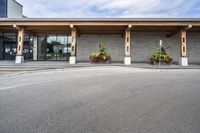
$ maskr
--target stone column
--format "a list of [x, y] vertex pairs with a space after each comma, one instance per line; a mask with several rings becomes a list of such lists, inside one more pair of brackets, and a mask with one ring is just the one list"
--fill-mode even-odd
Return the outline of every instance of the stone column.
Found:
[[23, 41], [24, 33], [24, 29], [25, 28], [21, 27], [19, 28], [18, 29], [18, 42], [17, 49], [17, 53], [15, 61], [16, 64], [24, 63], [23, 48]]
[[131, 52], [130, 54], [131, 47], [130, 49], [131, 45], [130, 47], [131, 43], [131, 40], [130, 42], [131, 38], [131, 25], [129, 25], [125, 32], [125, 49], [124, 64], [127, 65], [131, 65]]
[[186, 39], [186, 28], [182, 28], [180, 31], [180, 59], [179, 64], [182, 66], [188, 66], [187, 49], [186, 44], [187, 46]]

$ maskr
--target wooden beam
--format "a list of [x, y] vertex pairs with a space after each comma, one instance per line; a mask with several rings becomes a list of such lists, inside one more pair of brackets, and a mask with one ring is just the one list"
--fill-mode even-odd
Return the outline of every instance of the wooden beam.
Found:
[[176, 31], [171, 31], [170, 33], [165, 36], [168, 38], [169, 38], [177, 34], [179, 31], [175, 30]]
[[172, 31], [170, 32], [172, 33], [167, 34], [166, 37], [169, 38], [179, 33], [181, 28], [182, 29], [183, 29], [187, 31], [188, 30], [192, 29], [192, 25], [190, 25], [183, 27], [179, 27]]

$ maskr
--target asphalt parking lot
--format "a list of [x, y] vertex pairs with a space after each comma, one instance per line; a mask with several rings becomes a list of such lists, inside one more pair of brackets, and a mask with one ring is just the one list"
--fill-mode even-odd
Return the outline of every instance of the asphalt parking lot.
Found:
[[200, 130], [200, 69], [192, 70], [153, 70], [128, 67], [106, 66], [108, 67], [75, 68], [71, 68], [51, 70], [46, 70], [7, 74], [0, 74], [0, 133], [198, 133]]

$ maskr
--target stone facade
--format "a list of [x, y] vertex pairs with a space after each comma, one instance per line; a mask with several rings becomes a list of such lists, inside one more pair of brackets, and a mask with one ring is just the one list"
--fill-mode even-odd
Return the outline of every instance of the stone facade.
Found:
[[[167, 52], [173, 57], [174, 61], [173, 60], [174, 63], [178, 63], [180, 58], [180, 43], [179, 34], [176, 35], [169, 38], [166, 38], [167, 33], [152, 33], [148, 32], [144, 33], [139, 32], [135, 33], [134, 31], [131, 35], [131, 54], [132, 62], [149, 62], [149, 59], [154, 49], [159, 46], [159, 40], [163, 40], [163, 44], [166, 48]], [[81, 34], [77, 39], [77, 61], [90, 61], [89, 57], [92, 52], [97, 51], [99, 43], [102, 42], [108, 50], [111, 56], [113, 61], [123, 62], [124, 60], [124, 37], [120, 34]], [[187, 33], [187, 50], [189, 63], [200, 63], [200, 33]]]
[[97, 51], [100, 42], [103, 43], [108, 50], [109, 54], [111, 55], [112, 61], [123, 61], [124, 59], [124, 37], [120, 34], [82, 34], [78, 37], [77, 38], [77, 61], [90, 61], [89, 58], [91, 53]]
[[188, 62], [191, 63], [200, 64], [200, 33], [188, 33], [187, 36], [187, 48]]
[[179, 61], [179, 54], [180, 56], [179, 50], [180, 52], [179, 48], [180, 44], [179, 43], [179, 37], [178, 35], [170, 37], [171, 38], [166, 38], [167, 33], [150, 33], [146, 32], [148, 33], [132, 33], [131, 40], [131, 52], [132, 62], [149, 62], [149, 58], [150, 58], [154, 50], [159, 47], [159, 41], [162, 40], [163, 40], [163, 45], [166, 49], [166, 50], [173, 58], [175, 63]]

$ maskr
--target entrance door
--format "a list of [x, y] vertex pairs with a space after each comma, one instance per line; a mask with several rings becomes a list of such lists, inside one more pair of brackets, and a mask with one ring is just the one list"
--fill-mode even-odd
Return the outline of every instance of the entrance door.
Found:
[[63, 35], [48, 35], [47, 38], [47, 44], [46, 46], [47, 50], [46, 52], [47, 60], [67, 60], [68, 58], [68, 53], [67, 40], [68, 42], [67, 38], [68, 40], [67, 36]]
[[25, 35], [24, 38], [23, 51], [24, 59], [27, 60], [33, 60], [33, 37], [31, 36]]

